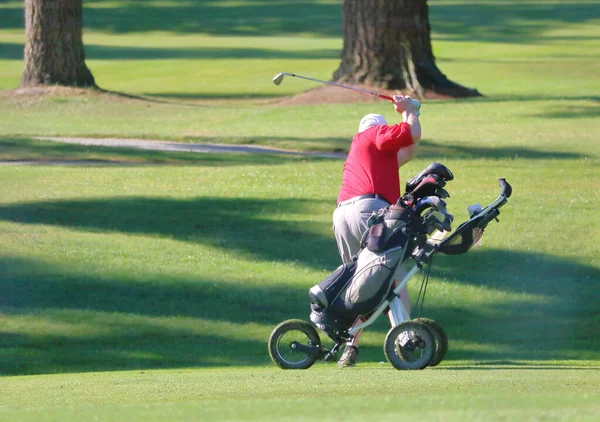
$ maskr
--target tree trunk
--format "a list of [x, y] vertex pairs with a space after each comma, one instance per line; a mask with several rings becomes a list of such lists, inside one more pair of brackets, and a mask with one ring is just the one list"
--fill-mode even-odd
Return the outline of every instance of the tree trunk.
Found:
[[25, 0], [25, 30], [26, 40], [24, 54], [25, 65], [20, 84], [21, 87], [27, 87], [45, 85], [58, 85], [88, 87], [96, 87], [94, 77], [86, 66], [82, 36], [82, 0]]
[[420, 97], [427, 91], [450, 97], [468, 97], [481, 95], [477, 90], [467, 88], [449, 80], [437, 67], [431, 45], [428, 5], [426, 0], [344, 0], [342, 10], [344, 39], [341, 64], [333, 76], [334, 81], [352, 84], [361, 84], [391, 90], [407, 90]]

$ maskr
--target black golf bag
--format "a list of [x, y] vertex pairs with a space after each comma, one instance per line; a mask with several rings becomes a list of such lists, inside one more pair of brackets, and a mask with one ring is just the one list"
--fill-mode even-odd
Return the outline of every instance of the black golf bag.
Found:
[[411, 210], [397, 204], [382, 209], [372, 215], [369, 228], [363, 237], [360, 250], [350, 263], [341, 265], [322, 281], [308, 290], [311, 303], [311, 321], [333, 339], [344, 338], [345, 332], [351, 327], [358, 317], [367, 315], [376, 309], [391, 292], [394, 274], [398, 266], [402, 264], [420, 239], [424, 239], [425, 230], [419, 216]]
[[[393, 277], [397, 269], [411, 254], [415, 247], [424, 245], [428, 236], [435, 228], [442, 230], [450, 230], [451, 215], [445, 214], [445, 203], [441, 198], [450, 196], [442, 187], [454, 177], [449, 169], [440, 163], [433, 163], [416, 176], [407, 182], [404, 196], [395, 204], [373, 213], [368, 223], [369, 228], [363, 237], [360, 250], [350, 263], [342, 265], [332, 272], [329, 276], [309, 290], [309, 296], [311, 303], [311, 321], [335, 341], [343, 339], [357, 318], [369, 315], [390, 295], [393, 284]], [[425, 209], [444, 211], [443, 218], [429, 214]]]
[[[335, 361], [339, 351], [347, 341], [354, 338], [360, 331], [373, 324], [383, 312], [388, 312], [393, 325], [384, 340], [384, 352], [387, 359], [396, 369], [414, 370], [437, 365], [443, 360], [448, 348], [448, 337], [436, 321], [420, 316], [433, 257], [437, 254], [457, 255], [465, 253], [480, 240], [487, 225], [498, 217], [501, 208], [512, 194], [512, 188], [506, 179], [498, 179], [502, 191], [496, 200], [484, 207], [474, 204], [468, 208], [469, 218], [452, 231], [453, 216], [447, 212], [445, 198], [450, 196], [444, 188], [446, 182], [453, 179], [452, 173], [440, 163], [433, 163], [406, 183], [405, 193], [396, 204], [373, 212], [367, 224], [368, 229], [362, 239], [360, 250], [351, 262], [339, 267], [323, 280], [308, 291], [311, 304], [310, 323], [299, 319], [286, 320], [277, 325], [269, 337], [269, 356], [282, 369], [308, 369], [318, 360]], [[409, 282], [421, 270], [424, 274], [421, 289], [414, 305], [419, 311], [419, 318], [411, 318], [409, 310], [404, 307], [398, 297]], [[323, 346], [317, 328], [333, 340], [335, 344], [329, 350]], [[400, 264], [405, 271], [398, 271]]]

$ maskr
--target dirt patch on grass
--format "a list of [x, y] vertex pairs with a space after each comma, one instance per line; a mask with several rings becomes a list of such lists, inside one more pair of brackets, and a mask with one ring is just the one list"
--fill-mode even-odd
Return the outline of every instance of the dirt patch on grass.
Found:
[[[94, 97], [102, 100], [123, 102], [127, 101], [162, 102], [182, 102], [178, 99], [148, 97], [100, 89], [56, 86], [49, 86], [47, 87], [37, 87], [19, 88], [12, 90], [0, 91], [0, 98], [8, 98], [26, 103], [44, 97]], [[361, 103], [370, 103], [386, 101], [380, 98], [351, 90], [325, 84], [292, 96], [258, 101], [265, 104], [288, 105], [338, 104]], [[353, 87], [375, 93], [391, 96], [397, 94], [411, 95], [413, 99], [417, 97], [406, 91], [379, 89], [364, 85], [354, 85]], [[423, 97], [427, 99], [449, 99], [449, 97], [426, 91]], [[213, 101], [221, 103], [228, 101], [221, 99]], [[201, 102], [211, 102], [204, 98]], [[195, 102], [190, 98], [190, 103]]]
[[39, 87], [33, 87], [19, 88], [11, 90], [0, 91], [0, 99], [10, 99], [16, 102], [25, 104], [34, 102], [42, 98], [51, 98], [49, 97], [63, 98], [67, 97], [72, 98], [97, 98], [97, 99], [111, 102], [142, 101], [157, 101], [151, 98], [93, 88], [66, 87], [64, 86], [41, 86]]
[[[275, 101], [278, 105], [300, 105], [323, 104], [369, 103], [385, 101], [385, 100], [375, 96], [368, 95], [364, 93], [331, 85], [322, 85], [322, 86], [282, 99]], [[352, 87], [379, 94], [390, 96], [398, 94], [409, 95], [414, 98], [418, 97], [407, 91], [379, 89], [364, 85], [353, 85]], [[441, 95], [427, 90], [422, 97], [426, 99], [450, 99], [450, 97]]]
[[10, 98], [18, 97], [47, 96], [55, 95], [60, 96], [73, 96], [92, 95], [96, 93], [95, 89], [55, 86], [49, 86], [47, 87], [30, 87], [20, 88], [0, 92], [0, 95]]

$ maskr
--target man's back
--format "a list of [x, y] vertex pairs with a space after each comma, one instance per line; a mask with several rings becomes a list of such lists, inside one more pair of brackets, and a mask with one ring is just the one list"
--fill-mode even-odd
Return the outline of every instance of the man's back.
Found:
[[353, 140], [344, 168], [341, 188], [337, 199], [338, 203], [363, 194], [379, 194], [390, 204], [395, 203], [399, 197], [400, 191], [400, 183], [399, 179], [397, 153], [399, 149], [413, 144], [410, 128], [405, 122], [395, 125], [378, 125], [356, 134]]

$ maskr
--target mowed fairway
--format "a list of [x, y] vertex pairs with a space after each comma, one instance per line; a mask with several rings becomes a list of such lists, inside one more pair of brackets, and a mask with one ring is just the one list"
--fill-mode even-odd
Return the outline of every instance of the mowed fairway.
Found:
[[[316, 87], [311, 82], [291, 79], [276, 88], [270, 79], [282, 70], [328, 80], [338, 64], [341, 45], [340, 2], [193, 2], [84, 1], [86, 61], [101, 88], [131, 95], [58, 92], [52, 96], [14, 94], [22, 70], [23, 4], [17, 0], [0, 2], [0, 113], [0, 325], [0, 421], [283, 420], [598, 421], [600, 413], [600, 248], [600, 190], [599, 143], [600, 6], [594, 1], [465, 2], [430, 1], [433, 46], [440, 68], [458, 83], [477, 88], [486, 97], [459, 101], [424, 101], [422, 109], [423, 138], [420, 156], [400, 171], [404, 182], [434, 160], [446, 164], [455, 174], [447, 204], [457, 224], [467, 218], [467, 205], [492, 201], [499, 194], [498, 178], [505, 177], [513, 186], [513, 196], [486, 232], [482, 245], [461, 256], [438, 256], [434, 261], [423, 314], [444, 326], [451, 341], [448, 356], [439, 366], [421, 371], [396, 371], [385, 360], [382, 345], [390, 324], [384, 317], [362, 335], [359, 367], [343, 370], [330, 363], [319, 363], [305, 371], [282, 371], [268, 360], [267, 337], [280, 320], [309, 317], [307, 291], [339, 264], [331, 228], [331, 217], [340, 181], [343, 160], [271, 154], [220, 154], [174, 153], [71, 145], [35, 139], [50, 136], [141, 138], [185, 142], [262, 145], [304, 151], [346, 151], [360, 116], [374, 111], [395, 118], [387, 102], [278, 106], [279, 99]], [[413, 299], [418, 295], [420, 275], [409, 284]]]
[[10, 378], [11, 391], [2, 400], [14, 403], [2, 411], [5, 420], [18, 421], [57, 420], [88, 420], [111, 421], [138, 420], [162, 421], [167, 420], [230, 420], [234, 421], [297, 420], [314, 420], [335, 421], [342, 418], [353, 421], [411, 419], [440, 421], [479, 420], [558, 420], [597, 421], [599, 394], [595, 390], [598, 380], [593, 368], [555, 365], [549, 368], [533, 365], [519, 369], [509, 366], [447, 366], [438, 370], [399, 372], [388, 367], [367, 365], [366, 367], [343, 371], [336, 368], [316, 368], [303, 372], [285, 371], [268, 368], [227, 368], [195, 370], [116, 372]]

